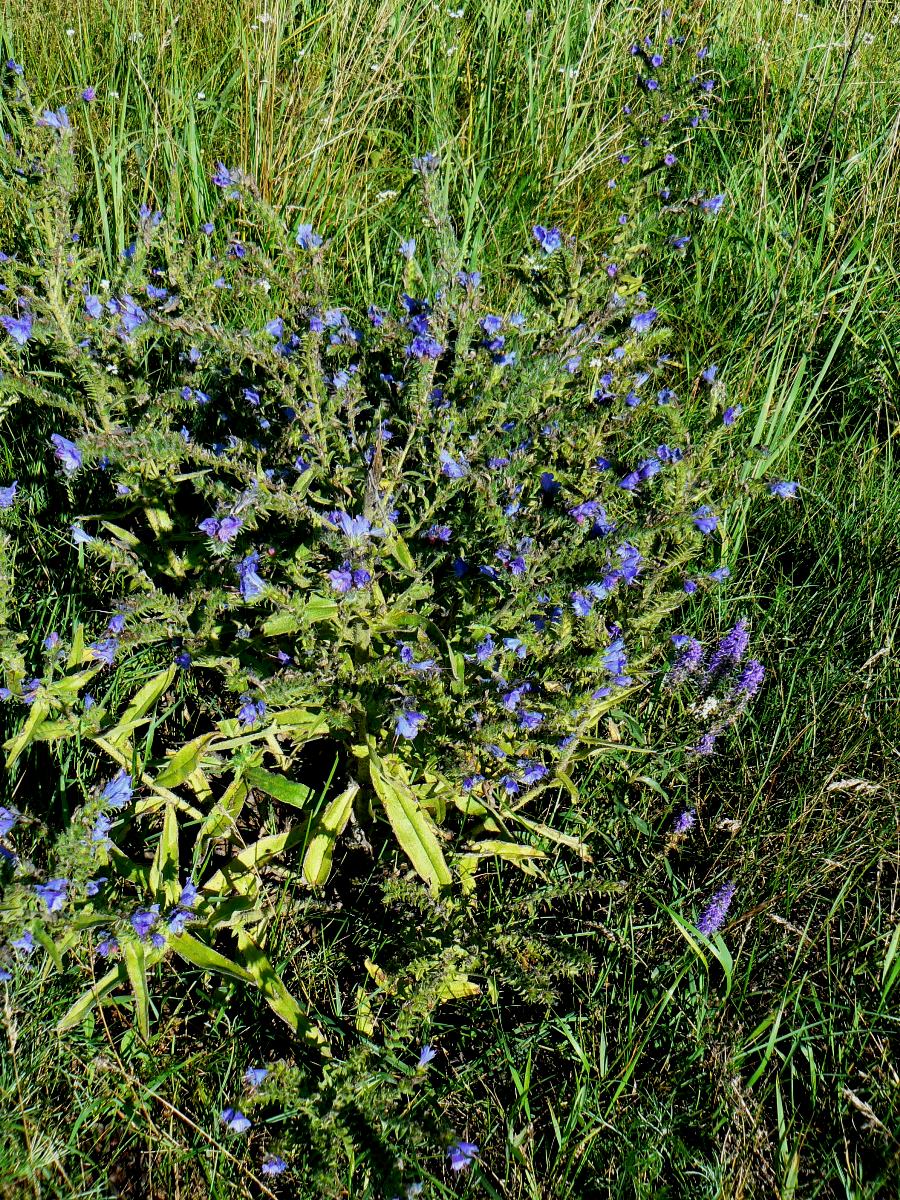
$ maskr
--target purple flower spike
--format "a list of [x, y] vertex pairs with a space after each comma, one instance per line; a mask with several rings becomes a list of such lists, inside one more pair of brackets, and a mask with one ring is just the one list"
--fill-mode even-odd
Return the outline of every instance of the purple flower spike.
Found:
[[715, 895], [698, 922], [696, 928], [702, 934], [709, 937], [719, 929], [725, 920], [730, 905], [736, 891], [735, 886], [729, 882], [722, 887]]
[[675, 833], [680, 834], [686, 833], [695, 826], [696, 816], [695, 809], [691, 808], [683, 811], [676, 817], [673, 828]]

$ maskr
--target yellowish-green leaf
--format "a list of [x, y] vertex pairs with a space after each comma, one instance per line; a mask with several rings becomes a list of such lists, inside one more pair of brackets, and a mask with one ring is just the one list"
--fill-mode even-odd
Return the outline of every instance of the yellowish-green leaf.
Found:
[[168, 803], [165, 808], [163, 824], [149, 876], [149, 887], [154, 896], [162, 899], [168, 904], [174, 904], [179, 898], [181, 887], [179, 880], [179, 855], [177, 814], [174, 804]]
[[354, 782], [338, 796], [329, 803], [316, 822], [313, 834], [304, 857], [302, 872], [305, 883], [314, 887], [323, 885], [327, 880], [331, 869], [333, 854], [336, 842], [343, 832], [350, 818], [355, 798], [359, 790], [359, 785]]
[[126, 941], [122, 947], [122, 956], [135, 1001], [135, 1016], [139, 1031], [144, 1040], [149, 1040], [149, 992], [147, 978], [147, 967], [143, 944], [137, 941]]
[[63, 1032], [78, 1025], [99, 1000], [114, 990], [117, 985], [124, 984], [127, 977], [125, 965], [120, 963], [104, 976], [94, 985], [89, 989], [70, 1007], [57, 1024], [56, 1028], [58, 1032]]
[[79, 666], [84, 661], [85, 655], [84, 630], [83, 623], [78, 622], [75, 626], [69, 655], [67, 661], [67, 670], [70, 671]]
[[437, 993], [438, 997], [441, 1001], [470, 998], [480, 993], [480, 986], [472, 982], [466, 974], [459, 973], [440, 983]]
[[183, 783], [188, 777], [199, 765], [203, 751], [214, 737], [215, 733], [210, 732], [199, 736], [181, 747], [166, 763], [154, 781], [159, 786], [169, 788], [176, 787]]
[[237, 854], [220, 870], [216, 872], [203, 884], [203, 890], [211, 896], [226, 891], [240, 890], [246, 894], [251, 883], [255, 880], [260, 868], [273, 858], [299, 842], [303, 836], [303, 828], [299, 827], [292, 830], [262, 838]]
[[237, 929], [237, 942], [243, 963], [252, 975], [271, 1008], [292, 1030], [296, 1035], [317, 1045], [323, 1054], [330, 1056], [325, 1035], [316, 1023], [312, 1021], [288, 990], [263, 952], [244, 929]]
[[451, 885], [452, 878], [433, 824], [427, 814], [420, 806], [412, 789], [400, 777], [390, 778], [384, 773], [381, 761], [374, 754], [370, 758], [370, 774], [373, 785], [399, 843], [418, 874], [436, 890]]
[[259, 790], [279, 801], [297, 808], [304, 808], [313, 792], [306, 785], [258, 767], [251, 769], [246, 773], [245, 777], [250, 786]]
[[170, 935], [169, 942], [171, 948], [187, 962], [203, 970], [220, 974], [244, 982], [255, 982], [254, 976], [245, 968], [234, 962], [191, 935], [183, 932], [177, 935]]
[[6, 742], [4, 746], [8, 753], [6, 762], [7, 768], [11, 767], [25, 749], [35, 738], [36, 731], [45, 720], [50, 710], [49, 706], [45, 700], [36, 698], [31, 707], [28, 718], [23, 728], [18, 735]]
[[118, 745], [126, 739], [139, 720], [143, 718], [152, 706], [172, 683], [177, 668], [174, 664], [155, 676], [142, 686], [128, 705], [115, 728], [105, 734], [105, 739], [113, 745]]
[[204, 821], [200, 831], [200, 838], [214, 838], [226, 835], [233, 830], [247, 797], [249, 788], [242, 776], [233, 780]]

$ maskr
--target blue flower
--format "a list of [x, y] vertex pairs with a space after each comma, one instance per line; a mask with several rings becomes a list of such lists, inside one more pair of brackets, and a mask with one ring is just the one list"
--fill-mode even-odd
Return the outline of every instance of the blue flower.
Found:
[[349, 560], [345, 560], [339, 568], [328, 572], [328, 577], [334, 590], [340, 594], [346, 594], [352, 590], [361, 590], [368, 586], [371, 581], [371, 575], [365, 568], [353, 568]]
[[254, 702], [249, 695], [245, 693], [240, 697], [242, 705], [238, 713], [238, 719], [242, 726], [251, 726], [264, 719], [267, 711], [265, 701], [261, 700]]
[[701, 206], [704, 211], [715, 215], [719, 213], [725, 201], [725, 194], [720, 194], [706, 199], [702, 201]]
[[131, 799], [133, 791], [132, 777], [122, 768], [105, 786], [100, 794], [100, 798], [110, 807], [117, 810], [122, 809]]
[[0, 508], [7, 509], [13, 505], [17, 490], [18, 485], [18, 481], [14, 480], [11, 484], [5, 487], [0, 487]]
[[6, 837], [11, 831], [17, 822], [20, 814], [16, 811], [4, 806], [0, 805], [0, 837]]
[[159, 904], [155, 904], [146, 909], [138, 909], [128, 918], [136, 934], [141, 940], [145, 940], [157, 923], [159, 915]]
[[451, 479], [461, 479], [468, 473], [468, 466], [464, 457], [461, 456], [458, 462], [446, 451], [440, 451], [439, 460], [441, 464], [441, 474]]
[[37, 120], [36, 125], [53, 128], [60, 132], [71, 129], [71, 126], [65, 106], [61, 106], [58, 110], [54, 111], [50, 110], [45, 110], [41, 118]]
[[301, 224], [298, 228], [296, 236], [296, 243], [302, 248], [309, 251], [313, 250], [321, 246], [323, 242], [322, 236], [315, 232], [311, 224]]
[[550, 254], [559, 249], [562, 244], [562, 236], [558, 228], [547, 229], [541, 225], [535, 225], [533, 228], [533, 235], [545, 253]]
[[719, 369], [717, 364], [712, 364], [701, 372], [701, 378], [710, 386], [714, 383]]
[[436, 172], [440, 164], [439, 156], [431, 151], [424, 154], [413, 158], [412, 163], [413, 170], [423, 176], [427, 176]]
[[740, 415], [742, 411], [742, 405], [728, 406], [724, 411], [722, 421], [725, 426], [732, 426], [736, 420]]
[[224, 544], [236, 537], [243, 525], [242, 518], [232, 515], [219, 519], [212, 517], [205, 519], [199, 523], [198, 528], [213, 540], [218, 541]]
[[770, 493], [784, 499], [795, 498], [799, 484], [797, 482], [787, 481], [777, 481], [769, 484], [768, 487]]
[[718, 523], [718, 519], [709, 506], [704, 505], [696, 509], [693, 514], [693, 522], [696, 528], [703, 534], [711, 534], [716, 530]]
[[30, 954], [35, 950], [35, 945], [32, 932], [26, 929], [19, 938], [11, 941], [10, 944], [13, 948], [26, 954]]
[[179, 904], [185, 908], [192, 909], [195, 905], [199, 896], [199, 890], [190, 877], [186, 881], [182, 889], [179, 900]]
[[6, 316], [0, 317], [0, 323], [10, 337], [20, 346], [24, 346], [32, 336], [33, 319], [30, 313], [26, 312], [20, 317]]
[[425, 715], [410, 709], [404, 709], [396, 720], [395, 730], [397, 735], [409, 740], [414, 740], [420, 731], [420, 727], [426, 720]]
[[239, 588], [242, 598], [246, 601], [256, 598], [261, 594], [265, 587], [265, 582], [256, 571], [259, 561], [259, 553], [254, 551], [247, 555], [235, 568], [239, 578]]
[[422, 1069], [435, 1059], [437, 1052], [429, 1044], [425, 1044], [421, 1049], [417, 1065], [417, 1069]]
[[244, 1080], [253, 1088], [258, 1088], [267, 1077], [269, 1073], [268, 1069], [263, 1067], [249, 1067], [244, 1074]]
[[224, 189], [233, 187], [239, 182], [238, 175], [230, 170], [220, 160], [217, 164], [215, 173], [211, 177], [214, 185]]
[[89, 650], [93, 658], [107, 666], [112, 666], [119, 645], [118, 640], [114, 637], [109, 638], [90, 644]]
[[262, 1161], [261, 1170], [264, 1175], [275, 1176], [280, 1175], [287, 1170], [288, 1164], [284, 1159], [276, 1155], [269, 1155]]
[[406, 357], [414, 357], [420, 360], [427, 359], [436, 360], [444, 353], [444, 347], [430, 334], [419, 334], [413, 340], [405, 349]]
[[479, 1145], [461, 1140], [452, 1144], [448, 1151], [450, 1169], [457, 1172], [468, 1168], [479, 1153]]
[[63, 877], [49, 880], [45, 885], [35, 885], [34, 891], [46, 906], [49, 913], [58, 912], [66, 903], [69, 881]]
[[635, 314], [632, 318], [630, 326], [634, 332], [642, 334], [648, 332], [658, 315], [658, 311], [652, 308], [643, 312]]
[[460, 285], [468, 290], [474, 290], [480, 285], [482, 277], [481, 272], [477, 271], [466, 272], [464, 271], [459, 271], [456, 277], [457, 281]]
[[242, 1134], [251, 1128], [252, 1122], [241, 1112], [232, 1107], [228, 1107], [221, 1111], [220, 1118], [230, 1132], [237, 1134]]
[[362, 515], [354, 517], [341, 510], [336, 510], [328, 514], [328, 519], [331, 524], [337, 527], [352, 544], [360, 544], [370, 537], [384, 537], [386, 532], [380, 528], [373, 528], [369, 519]]
[[675, 820], [673, 829], [676, 834], [682, 834], [687, 832], [695, 825], [696, 815], [695, 809], [691, 808], [681, 812]]
[[71, 526], [70, 532], [72, 536], [72, 540], [75, 545], [88, 544], [94, 541], [94, 538], [89, 534], [79, 525], [76, 524]]
[[415, 238], [410, 238], [400, 242], [399, 248], [399, 252], [407, 261], [411, 261], [414, 257], [416, 253], [416, 247], [417, 243]]

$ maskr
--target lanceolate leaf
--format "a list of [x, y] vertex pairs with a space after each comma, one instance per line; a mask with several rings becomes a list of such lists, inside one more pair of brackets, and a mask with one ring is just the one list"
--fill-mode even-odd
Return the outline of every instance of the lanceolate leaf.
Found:
[[319, 1046], [324, 1054], [330, 1055], [325, 1035], [316, 1023], [311, 1020], [285, 986], [266, 956], [245, 930], [239, 929], [237, 933], [238, 946], [244, 963], [275, 1013], [299, 1036]]
[[86, 991], [66, 1013], [60, 1019], [56, 1026], [57, 1032], [63, 1032], [78, 1025], [99, 1000], [113, 991], [120, 984], [124, 984], [127, 978], [127, 973], [124, 963], [120, 963], [99, 980], [96, 984]]
[[312, 793], [310, 788], [303, 784], [260, 768], [253, 768], [244, 775], [248, 783], [253, 787], [284, 803], [300, 808], [304, 807]]
[[145, 1040], [149, 1040], [149, 994], [147, 978], [147, 966], [143, 944], [136, 941], [127, 941], [122, 947], [122, 956], [135, 1001], [135, 1016], [140, 1034]]
[[330, 802], [314, 826], [314, 833], [309, 843], [303, 864], [303, 878], [311, 886], [321, 886], [326, 882], [330, 873], [334, 848], [337, 840], [343, 832], [350, 818], [354, 800], [359, 790], [359, 785], [353, 782], [341, 794]]
[[399, 843], [418, 874], [436, 890], [451, 885], [452, 877], [444, 857], [434, 826], [424, 810], [420, 807], [413, 791], [402, 779], [391, 779], [383, 771], [383, 763], [374, 755], [370, 755], [370, 771], [372, 782]]

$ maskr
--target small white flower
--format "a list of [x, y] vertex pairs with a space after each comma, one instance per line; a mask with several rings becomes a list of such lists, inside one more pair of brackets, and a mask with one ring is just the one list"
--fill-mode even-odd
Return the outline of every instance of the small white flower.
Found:
[[74, 28], [66, 28], [66, 34], [69, 38], [73, 38], [75, 34]]
[[399, 193], [395, 190], [388, 189], [377, 193], [376, 198], [380, 202], [397, 197]]
[[457, 52], [458, 47], [454, 45], [448, 48], [446, 54], [448, 58], [453, 56]]
[[874, 43], [875, 37], [872, 33], [868, 32], [864, 32], [862, 36], [862, 40], [865, 45], [870, 45]]
[[265, 11], [257, 15], [257, 20], [260, 24], [264, 25], [270, 23], [273, 18], [268, 12]]
[[448, 10], [448, 16], [452, 19], [462, 19], [464, 15], [464, 9], [461, 8], [457, 10]]
[[206, 99], [206, 92], [201, 91], [197, 93], [197, 100], [201, 100], [201, 101]]
[[118, 375], [118, 368], [116, 364], [112, 363], [108, 363], [106, 366], [106, 370], [108, 374], [114, 375]]

